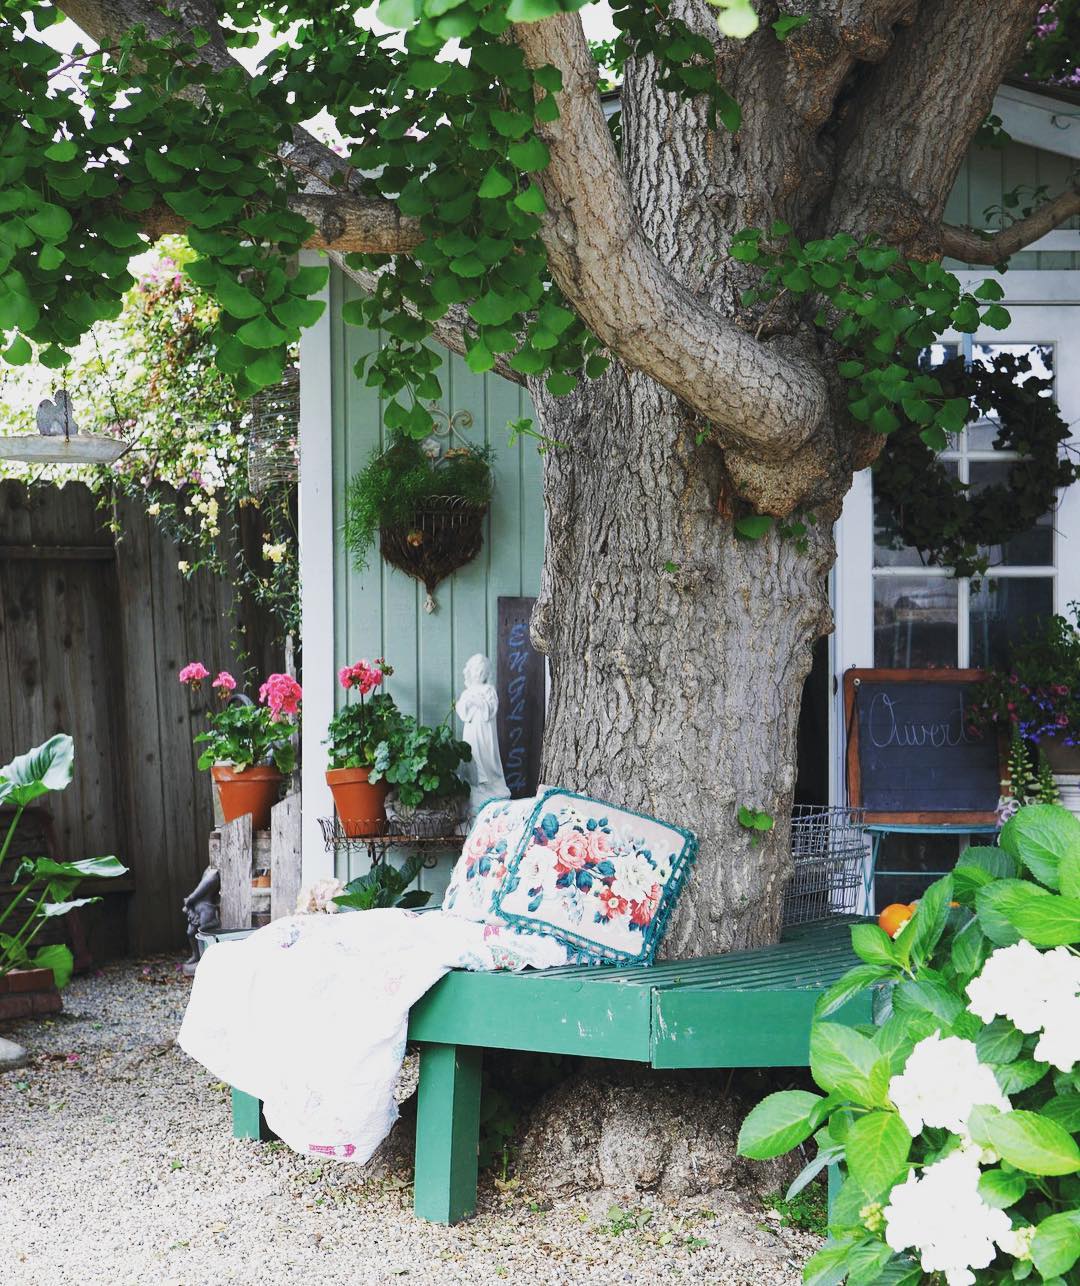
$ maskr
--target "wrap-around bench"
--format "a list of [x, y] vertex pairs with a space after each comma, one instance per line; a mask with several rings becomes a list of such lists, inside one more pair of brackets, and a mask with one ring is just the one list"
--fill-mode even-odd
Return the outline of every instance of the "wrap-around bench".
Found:
[[[631, 1061], [666, 1069], [809, 1066], [809, 1030], [816, 998], [857, 961], [851, 949], [848, 919], [791, 929], [778, 945], [720, 956], [634, 967], [575, 966], [519, 973], [451, 972], [411, 1009], [408, 1036], [420, 1046], [414, 1197], [415, 1214], [430, 1221], [454, 1224], [475, 1210], [482, 1050], [488, 1048], [568, 1054]], [[233, 1136], [243, 1138], [270, 1138], [257, 1099], [233, 1089]], [[848, 1002], [831, 1019], [852, 1024], [872, 1021], [872, 998], [868, 991]]]

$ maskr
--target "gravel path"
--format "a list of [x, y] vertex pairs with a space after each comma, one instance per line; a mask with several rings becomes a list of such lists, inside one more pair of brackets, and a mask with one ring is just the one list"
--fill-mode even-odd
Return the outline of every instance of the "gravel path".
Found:
[[422, 1223], [411, 1214], [408, 1176], [374, 1181], [353, 1167], [313, 1161], [277, 1145], [230, 1139], [228, 1091], [172, 1043], [190, 988], [171, 959], [118, 964], [74, 981], [65, 993], [65, 1012], [53, 1021], [19, 1024], [6, 1033], [32, 1049], [32, 1065], [0, 1075], [0, 1281], [6, 1286], [184, 1286], [313, 1284], [422, 1283], [637, 1284], [702, 1282], [794, 1285], [818, 1239], [778, 1225], [774, 1215], [747, 1213], [731, 1202], [721, 1210], [656, 1211], [642, 1227], [613, 1231], [605, 1199], [560, 1201], [545, 1210], [483, 1178], [478, 1217], [452, 1229]]

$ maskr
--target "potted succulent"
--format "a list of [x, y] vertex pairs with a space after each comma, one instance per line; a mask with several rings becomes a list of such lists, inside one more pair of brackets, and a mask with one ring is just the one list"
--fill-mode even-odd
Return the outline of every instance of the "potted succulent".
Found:
[[1037, 630], [1011, 648], [1008, 666], [994, 671], [976, 691], [971, 709], [976, 724], [1019, 736], [1043, 753], [1055, 773], [1080, 772], [1080, 629], [1080, 603], [1069, 604], [1073, 622], [1057, 614], [1043, 620]]
[[471, 748], [467, 743], [456, 738], [447, 722], [431, 728], [408, 716], [402, 716], [399, 723], [376, 749], [372, 778], [386, 782], [393, 787], [387, 798], [386, 807], [392, 829], [397, 833], [419, 837], [451, 834], [460, 821], [463, 804], [469, 793], [469, 786], [458, 773], [461, 764], [471, 759]]
[[378, 835], [386, 826], [385, 800], [390, 785], [374, 772], [378, 748], [394, 737], [403, 717], [390, 694], [376, 691], [394, 671], [381, 657], [372, 662], [364, 659], [339, 670], [338, 681], [347, 694], [355, 693], [358, 699], [346, 703], [331, 720], [328, 729], [328, 768], [326, 776], [341, 824], [347, 835], [356, 838]]
[[[251, 813], [253, 830], [264, 830], [270, 827], [270, 811], [279, 796], [282, 779], [296, 767], [296, 749], [291, 739], [303, 692], [296, 680], [284, 673], [271, 674], [260, 687], [258, 704], [236, 691], [238, 683], [227, 671], [221, 671], [211, 683], [220, 703], [208, 718], [209, 729], [194, 738], [196, 744], [205, 746], [197, 762], [200, 769], [210, 768], [226, 823]], [[179, 673], [179, 681], [197, 691], [210, 672], [198, 661], [186, 665]]]

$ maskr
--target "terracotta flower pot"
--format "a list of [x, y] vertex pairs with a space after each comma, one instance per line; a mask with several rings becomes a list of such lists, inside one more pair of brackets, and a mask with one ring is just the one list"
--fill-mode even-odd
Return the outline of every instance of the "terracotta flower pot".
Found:
[[271, 823], [270, 812], [279, 797], [282, 775], [276, 768], [264, 765], [252, 766], [238, 771], [230, 764], [214, 764], [211, 770], [218, 792], [225, 822], [231, 822], [246, 814], [251, 813], [253, 831], [269, 829]]
[[368, 779], [370, 768], [355, 768], [331, 769], [326, 772], [327, 782], [333, 795], [339, 818], [346, 835], [351, 838], [377, 835], [385, 829], [386, 820], [385, 803], [388, 787], [387, 782], [370, 783]]

